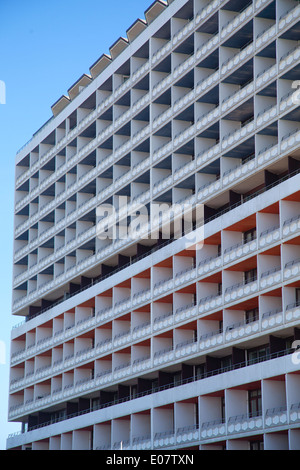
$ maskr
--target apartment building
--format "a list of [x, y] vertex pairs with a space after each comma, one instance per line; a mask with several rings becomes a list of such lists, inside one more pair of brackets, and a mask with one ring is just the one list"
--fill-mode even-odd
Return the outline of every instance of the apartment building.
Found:
[[[22, 431], [7, 438], [7, 449], [58, 450], [127, 450], [300, 450], [300, 369], [297, 348], [300, 337], [300, 119], [298, 81], [300, 74], [300, 4], [293, 0], [156, 0], [145, 12], [110, 49], [52, 107], [53, 116], [16, 155], [13, 297], [13, 314], [22, 317], [12, 332], [9, 402], [9, 420], [22, 423]], [[153, 227], [149, 222], [157, 207], [161, 208]], [[184, 207], [184, 218], [175, 211]]]

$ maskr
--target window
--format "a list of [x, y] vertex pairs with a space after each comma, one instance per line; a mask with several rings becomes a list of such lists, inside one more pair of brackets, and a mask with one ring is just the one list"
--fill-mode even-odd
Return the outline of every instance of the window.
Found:
[[232, 356], [230, 355], [231, 356], [227, 356], [223, 358], [221, 358], [221, 366], [222, 370], [223, 368], [227, 369], [225, 368], [230, 368], [230, 367], [232, 364]]
[[173, 377], [173, 381], [175, 386], [178, 385], [180, 385], [182, 380], [182, 376], [181, 372], [175, 372]]
[[250, 450], [264, 450], [264, 445], [263, 441], [254, 441], [250, 442]]
[[29, 423], [25, 422], [26, 423], [22, 422], [21, 429], [22, 429], [22, 433], [24, 433], [28, 431], [28, 424]]
[[64, 419], [65, 419], [66, 415], [66, 410], [64, 409], [65, 410], [61, 410], [51, 413], [50, 421], [53, 423], [59, 422], [60, 421]]
[[194, 410], [195, 416], [195, 423], [198, 427], [199, 425], [199, 407], [198, 400], [195, 404]]
[[225, 397], [223, 397], [225, 396], [221, 397], [221, 414], [222, 422], [225, 422]]
[[245, 284], [247, 284], [256, 280], [257, 278], [257, 269], [255, 268], [248, 271], [244, 272], [244, 280]]
[[256, 228], [253, 228], [243, 233], [243, 239], [244, 243], [247, 243], [251, 241], [256, 239]]
[[258, 314], [258, 308], [254, 308], [256, 309], [252, 309], [245, 312], [245, 319], [247, 324], [257, 320], [259, 315]]
[[296, 302], [297, 306], [300, 305], [300, 288], [296, 288], [295, 291]]
[[131, 386], [130, 387], [130, 397], [131, 399], [136, 398], [137, 394], [137, 385], [133, 385]]
[[92, 408], [93, 410], [97, 410], [100, 406], [100, 398], [95, 398], [93, 399], [92, 400]]
[[291, 337], [289, 337], [285, 339], [285, 348], [286, 350], [290, 350], [294, 348], [292, 347], [294, 340], [294, 336]]
[[257, 389], [253, 390], [249, 390], [248, 392], [248, 396], [249, 414], [252, 416], [259, 416], [263, 413], [262, 412], [261, 389]]
[[269, 355], [270, 353], [269, 345], [264, 345], [248, 350], [247, 349], [248, 365], [254, 364], [258, 362], [260, 362], [261, 358], [263, 358]]
[[205, 372], [205, 364], [200, 364], [195, 366], [195, 372], [194, 370], [195, 379], [200, 379], [203, 375]]
[[153, 380], [151, 386], [152, 384], [152, 391], [153, 391], [158, 388], [158, 379], [155, 379]]
[[218, 283], [218, 290], [217, 294], [220, 295], [222, 295], [222, 283]]

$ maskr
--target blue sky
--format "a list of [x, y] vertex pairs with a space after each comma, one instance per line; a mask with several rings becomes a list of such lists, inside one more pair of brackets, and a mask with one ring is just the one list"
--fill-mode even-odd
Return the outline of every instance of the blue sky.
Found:
[[0, 0], [0, 80], [4, 81], [6, 86], [6, 104], [0, 104], [0, 166], [1, 170], [0, 191], [1, 224], [0, 239], [1, 260], [0, 265], [0, 295], [1, 301], [0, 324], [0, 341], [4, 342], [6, 347], [5, 364], [0, 359], [0, 450], [5, 449], [7, 434], [20, 430], [20, 424], [7, 423], [7, 416], [10, 332], [13, 325], [20, 322], [23, 318], [11, 316], [12, 256], [13, 240], [14, 170], [15, 155], [18, 149], [31, 138], [32, 134], [51, 117], [51, 106], [61, 95], [66, 94], [69, 87], [84, 73], [89, 73], [89, 67], [104, 53], [109, 53], [109, 47], [121, 36], [126, 37], [126, 31], [137, 18], [144, 18], [144, 12], [153, 0], [85, 0], [84, 2], [77, 0]]

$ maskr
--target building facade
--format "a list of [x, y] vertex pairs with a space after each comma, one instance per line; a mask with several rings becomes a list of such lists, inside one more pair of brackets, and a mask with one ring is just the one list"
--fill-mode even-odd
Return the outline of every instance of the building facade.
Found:
[[300, 116], [298, 90], [300, 71], [300, 4], [293, 0], [156, 0], [127, 31], [127, 38], [119, 38], [103, 56], [52, 106], [53, 116], [16, 155], [13, 313], [26, 319], [12, 330], [9, 402], [9, 421], [22, 422], [22, 431], [7, 438], [7, 449], [59, 450], [72, 449], [183, 449], [249, 450], [300, 449], [300, 359], [296, 350], [300, 337]]

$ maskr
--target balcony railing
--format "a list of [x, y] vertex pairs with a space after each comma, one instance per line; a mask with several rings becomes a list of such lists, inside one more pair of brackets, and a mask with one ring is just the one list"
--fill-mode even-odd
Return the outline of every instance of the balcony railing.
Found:
[[202, 430], [211, 428], [212, 427], [217, 425], [224, 424], [225, 422], [225, 418], [220, 418], [218, 419], [206, 422], [204, 422], [201, 426], [201, 428]]
[[262, 237], [269, 234], [270, 233], [274, 232], [274, 231], [279, 229], [280, 227], [280, 225], [278, 224], [275, 225], [267, 229], [260, 233], [260, 237]]
[[254, 276], [246, 280], [244, 280], [231, 286], [226, 288], [225, 291], [227, 293], [229, 293], [239, 288], [239, 287], [243, 287], [256, 281], [257, 281], [257, 278]]
[[237, 322], [227, 326], [226, 329], [226, 331], [230, 331], [236, 328], [238, 328], [242, 326], [248, 325], [259, 320], [259, 316], [257, 315], [249, 320], [245, 319], [243, 321]]
[[281, 271], [281, 266], [277, 266], [269, 270], [264, 272], [261, 274], [261, 278], [264, 278], [268, 276], [277, 272]]
[[296, 215], [284, 221], [283, 226], [288, 225], [295, 221], [298, 221], [300, 218], [300, 214], [299, 214], [297, 215]]
[[166, 431], [156, 432], [154, 436], [154, 439], [162, 439], [168, 437], [174, 436], [175, 432], [174, 430], [168, 430]]
[[224, 254], [230, 253], [232, 251], [243, 246], [256, 240], [256, 237], [254, 237], [250, 240], [244, 240], [230, 247], [229, 247], [224, 250]]
[[282, 309], [278, 309], [280, 308], [276, 309], [273, 309], [269, 311], [262, 314], [262, 318], [264, 319], [265, 318], [270, 318], [268, 317], [278, 314], [276, 313], [281, 313], [282, 311]]
[[262, 412], [263, 411], [259, 410], [255, 412], [244, 413], [246, 414], [240, 414], [235, 416], [229, 417], [228, 422], [228, 424], [234, 424], [238, 422], [247, 421], [254, 418], [262, 416]]
[[202, 341], [217, 335], [223, 333], [223, 329], [217, 329], [219, 330], [212, 331], [201, 335], [199, 339], [199, 341]]
[[266, 410], [266, 416], [274, 416], [287, 411], [287, 406], [279, 406], [281, 407], [277, 407], [271, 408]]

